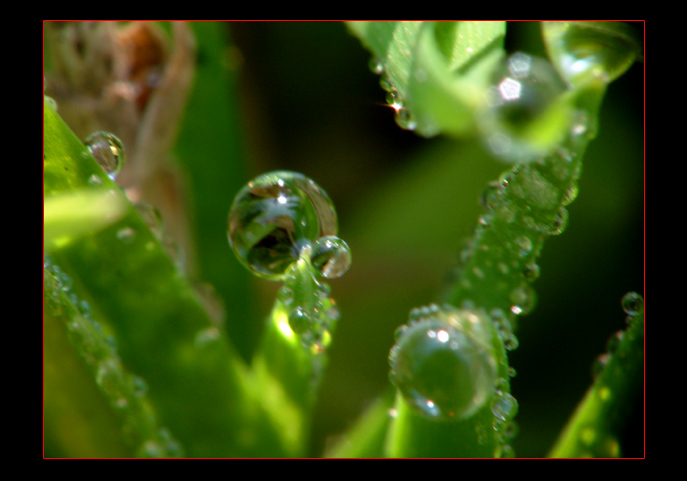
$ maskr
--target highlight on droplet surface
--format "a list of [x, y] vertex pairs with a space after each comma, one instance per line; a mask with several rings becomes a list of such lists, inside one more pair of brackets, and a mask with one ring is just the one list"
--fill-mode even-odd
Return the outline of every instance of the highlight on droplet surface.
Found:
[[113, 134], [102, 131], [96, 131], [90, 135], [84, 140], [84, 144], [89, 152], [112, 180], [115, 180], [117, 176], [120, 172], [125, 162], [125, 149], [120, 139]]
[[261, 175], [251, 181], [239, 191], [230, 210], [228, 226], [228, 240], [238, 259], [252, 272], [260, 277], [272, 280], [282, 280], [289, 266], [300, 258], [303, 248], [312, 249], [312, 243], [321, 237], [337, 235], [338, 226], [336, 213], [329, 195], [312, 180], [299, 173], [287, 171], [277, 171]]
[[510, 162], [527, 162], [540, 158], [548, 153], [558, 145], [569, 128], [572, 113], [566, 103], [560, 100], [567, 87], [548, 60], [518, 52], [510, 56], [501, 68], [496, 71], [492, 86], [487, 92], [483, 107], [477, 113], [477, 123], [481, 134], [487, 146], [495, 156]]
[[458, 309], [451, 306], [433, 306], [414, 310], [409, 323], [396, 331], [396, 343], [389, 353], [390, 379], [410, 406], [423, 417], [439, 420], [462, 419], [470, 417], [487, 403], [493, 394], [497, 368], [492, 346], [492, 332], [487, 316], [481, 311]]

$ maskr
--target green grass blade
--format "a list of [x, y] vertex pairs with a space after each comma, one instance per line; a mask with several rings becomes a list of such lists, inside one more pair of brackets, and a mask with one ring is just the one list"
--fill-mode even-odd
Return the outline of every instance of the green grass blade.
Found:
[[329, 286], [317, 278], [308, 258], [304, 256], [290, 267], [268, 320], [266, 328], [252, 364], [256, 378], [256, 390], [265, 410], [279, 429], [286, 452], [291, 456], [305, 456], [309, 451], [309, 435], [313, 410], [328, 357], [326, 351], [332, 341], [333, 332], [339, 315], [331, 296]]
[[325, 457], [332, 458], [382, 458], [386, 456], [385, 449], [386, 437], [390, 422], [394, 413], [393, 409], [395, 393], [393, 389], [389, 389], [369, 407], [346, 433], [343, 439], [339, 440], [334, 447], [325, 453]]
[[[214, 324], [189, 284], [180, 273], [164, 248], [142, 219], [133, 205], [128, 204], [124, 216], [117, 222], [91, 235], [85, 236], [54, 252], [53, 259], [72, 279], [74, 291], [91, 305], [94, 312], [116, 339], [119, 354], [126, 369], [143, 379], [149, 387], [149, 399], [160, 420], [185, 447], [189, 456], [229, 456], [272, 452], [273, 441], [270, 427], [259, 419], [259, 408], [252, 401], [244, 379], [244, 367], [221, 332], [222, 327]], [[98, 176], [103, 186], [117, 190], [82, 144], [51, 108], [45, 108], [45, 192], [47, 198], [57, 193], [87, 187], [92, 175]]]
[[644, 313], [642, 308], [640, 312], [628, 316], [628, 328], [624, 331], [620, 331], [612, 337], [608, 352], [602, 355], [597, 362], [603, 366], [601, 371], [574, 413], [549, 455], [555, 458], [590, 457], [623, 457], [620, 441], [627, 417], [631, 414], [633, 402], [641, 394], [644, 374]]
[[147, 386], [142, 379], [129, 373], [123, 366], [112, 337], [93, 318], [89, 304], [80, 300], [71, 289], [71, 280], [47, 259], [44, 274], [44, 405], [47, 445], [47, 455], [51, 457], [131, 457], [135, 456], [158, 457], [171, 457], [183, 455], [183, 449], [164, 427], [159, 425], [147, 399]]

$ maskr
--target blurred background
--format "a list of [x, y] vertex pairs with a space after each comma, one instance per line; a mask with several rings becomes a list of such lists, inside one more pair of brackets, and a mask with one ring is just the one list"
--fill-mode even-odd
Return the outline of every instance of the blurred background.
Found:
[[[385, 105], [385, 93], [369, 67], [370, 55], [340, 22], [192, 22], [198, 43], [197, 76], [173, 155], [187, 174], [187, 195], [195, 248], [192, 260], [197, 281], [212, 284], [225, 311], [227, 330], [241, 356], [250, 359], [279, 284], [251, 277], [234, 258], [226, 240], [226, 219], [233, 197], [243, 184], [258, 174], [277, 169], [295, 170], [312, 178], [331, 195], [339, 216], [339, 234], [352, 248], [353, 262], [347, 275], [329, 282], [341, 313], [313, 426], [314, 453], [318, 453], [338, 437], [389, 384], [387, 359], [395, 328], [406, 322], [410, 309], [436, 301], [481, 213], [479, 198], [488, 183], [510, 167], [490, 156], [475, 139], [422, 138], [395, 125], [393, 110]], [[519, 404], [519, 433], [513, 444], [518, 457], [544, 457], [591, 382], [593, 361], [605, 351], [608, 338], [626, 325], [619, 300], [628, 291], [644, 292], [644, 64], [637, 64], [610, 86], [602, 108], [599, 134], [586, 153], [578, 197], [569, 207], [569, 225], [562, 235], [548, 239], [540, 259], [541, 275], [534, 285], [539, 302], [532, 313], [519, 319], [519, 347], [509, 358], [517, 373], [511, 389]], [[506, 43], [507, 50], [544, 56], [538, 22], [509, 22]], [[643, 393], [637, 393], [637, 410], [622, 442], [625, 457], [643, 456]]]
[[[489, 156], [475, 140], [425, 139], [397, 127], [377, 77], [368, 69], [369, 55], [341, 23], [242, 22], [226, 25], [241, 57], [239, 88], [246, 139], [247, 177], [274, 169], [292, 169], [310, 176], [331, 194], [340, 217], [340, 235], [353, 250], [353, 265], [346, 275], [329, 283], [343, 313], [336, 334], [316, 421], [315, 441], [321, 444], [347, 426], [375, 395], [388, 386], [386, 357], [393, 342], [392, 331], [406, 321], [409, 309], [435, 301], [466, 237], [470, 236], [481, 208], [477, 199], [489, 180], [494, 180], [507, 166]], [[619, 299], [628, 291], [644, 292], [643, 165], [643, 64], [637, 64], [610, 86], [601, 115], [599, 137], [588, 147], [577, 200], [569, 206], [570, 218], [566, 232], [547, 241], [540, 262], [542, 275], [534, 284], [539, 299], [535, 311], [520, 320], [520, 348], [511, 353], [511, 365], [518, 371], [511, 388], [521, 407], [516, 420], [521, 430], [513, 445], [518, 456], [544, 456], [591, 382], [591, 372], [595, 357], [604, 352], [607, 339], [625, 324]], [[538, 22], [509, 22], [506, 45], [508, 52], [521, 51], [544, 56]], [[641, 457], [643, 450], [642, 404], [628, 432], [624, 455]], [[268, 291], [263, 305], [266, 311], [273, 297]]]

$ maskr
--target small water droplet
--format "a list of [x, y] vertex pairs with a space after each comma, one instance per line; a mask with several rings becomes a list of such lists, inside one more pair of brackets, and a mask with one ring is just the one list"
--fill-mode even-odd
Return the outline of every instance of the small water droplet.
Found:
[[512, 303], [511, 312], [517, 315], [523, 315], [531, 312], [534, 307], [535, 301], [535, 294], [533, 289], [528, 285], [524, 285], [513, 290], [510, 295], [510, 299]]
[[490, 349], [488, 317], [484, 314], [472, 311], [460, 310], [447, 306], [440, 309], [431, 308], [422, 312], [431, 314], [409, 323], [406, 328], [398, 332], [398, 340], [389, 355], [392, 381], [409, 404], [419, 413], [431, 419], [459, 419], [469, 417], [482, 407], [492, 395], [496, 372], [495, 361]]
[[290, 266], [301, 257], [301, 249], [305, 241], [313, 242], [320, 237], [336, 235], [338, 226], [336, 214], [332, 201], [326, 193], [310, 179], [299, 173], [284, 171], [278, 171], [261, 175], [247, 184], [237, 195], [230, 210], [228, 228], [228, 240], [239, 261], [255, 274], [261, 277], [272, 280], [282, 280]]
[[525, 236], [520, 236], [515, 239], [515, 242], [519, 249], [518, 254], [522, 257], [526, 257], [532, 252], [533, 248], [533, 244], [530, 238]]
[[635, 292], [628, 292], [622, 297], [621, 304], [624, 312], [630, 316], [635, 316], [643, 312], [644, 306], [643, 297], [639, 293]]
[[139, 397], [143, 397], [148, 391], [148, 386], [146, 382], [142, 378], [138, 376], [133, 376], [132, 379], [133, 390], [135, 395]]
[[379, 82], [382, 89], [387, 92], [392, 92], [396, 90], [394, 86], [390, 80], [387, 75], [382, 75]]
[[194, 344], [196, 347], [205, 349], [214, 344], [221, 338], [221, 332], [216, 326], [212, 326], [207, 328], [202, 329], [196, 333], [194, 340]]
[[303, 334], [308, 333], [311, 327], [312, 320], [308, 313], [300, 305], [289, 312], [288, 319], [289, 325], [293, 332], [297, 334]]
[[102, 179], [98, 174], [92, 174], [89, 178], [88, 183], [91, 185], [97, 186], [102, 185], [103, 181], [103, 177]]
[[414, 119], [409, 109], [403, 107], [403, 108], [396, 109], [396, 113], [395, 120], [398, 126], [406, 130], [414, 131], [417, 127], [417, 123]]
[[122, 168], [125, 161], [125, 151], [122, 142], [114, 135], [110, 133], [102, 131], [97, 131], [88, 136], [84, 141], [86, 148], [111, 179], [115, 180]]
[[161, 240], [163, 237], [163, 230], [162, 217], [158, 209], [146, 202], [138, 202], [135, 206], [144, 223], [149, 227], [157, 239]]
[[537, 279], [540, 275], [540, 269], [539, 265], [533, 262], [529, 262], [524, 266], [523, 275], [528, 282], [532, 282]]
[[497, 418], [499, 420], [504, 422], [509, 421], [514, 418], [518, 411], [518, 402], [510, 393], [498, 391], [492, 402], [492, 412]]
[[612, 355], [605, 353], [598, 356], [595, 360], [592, 366], [592, 378], [596, 380], [601, 374], [605, 368], [609, 361]]
[[383, 74], [384, 70], [384, 65], [382, 59], [375, 57], [371, 57], [369, 63], [369, 67], [371, 71], [375, 74], [379, 75]]
[[134, 239], [136, 234], [134, 229], [130, 227], [122, 227], [117, 233], [117, 238], [127, 243], [131, 243]]
[[340, 238], [333, 236], [326, 236], [318, 239], [312, 244], [311, 262], [319, 274], [326, 278], [338, 278], [347, 272], [351, 264], [351, 251], [347, 244]]

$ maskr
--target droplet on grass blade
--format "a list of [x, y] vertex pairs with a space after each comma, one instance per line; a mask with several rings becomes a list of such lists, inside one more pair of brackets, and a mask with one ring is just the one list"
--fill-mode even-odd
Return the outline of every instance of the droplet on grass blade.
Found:
[[627, 292], [623, 297], [621, 301], [622, 307], [626, 314], [630, 316], [635, 316], [643, 311], [643, 297], [636, 292]]
[[84, 144], [89, 152], [112, 180], [115, 180], [117, 176], [120, 172], [125, 162], [125, 152], [123, 144], [118, 137], [108, 132], [100, 131], [96, 131], [90, 135], [84, 140]]
[[488, 147], [498, 157], [510, 162], [528, 162], [542, 157], [558, 145], [567, 131], [571, 121], [571, 113], [565, 102], [561, 102], [561, 96], [566, 89], [565, 85], [549, 62], [543, 59], [516, 52], [508, 58], [502, 68], [496, 73], [492, 87], [488, 90], [484, 106], [476, 115], [481, 134]]
[[607, 21], [541, 21], [543, 37], [549, 56], [562, 77], [571, 85], [580, 85], [592, 79], [600, 79], [606, 83], [613, 81], [630, 67], [635, 61], [643, 57], [641, 42], [637, 32], [625, 22]]
[[396, 332], [396, 342], [389, 355], [391, 380], [411, 407], [425, 417], [438, 420], [467, 418], [483, 407], [493, 394], [496, 375], [496, 363], [491, 346], [491, 327], [485, 314], [469, 310], [461, 310], [448, 306], [444, 307], [431, 306], [413, 311], [410, 322]]
[[279, 171], [261, 175], [251, 181], [237, 194], [229, 213], [228, 240], [240, 262], [256, 275], [271, 280], [282, 280], [289, 266], [301, 257], [302, 251], [306, 247], [310, 250], [314, 241], [321, 237], [336, 235], [338, 227], [336, 213], [332, 202], [327, 193], [311, 180], [302, 174], [286, 171]]
[[351, 262], [351, 251], [347, 244], [340, 238], [333, 236], [326, 236], [318, 239], [313, 243], [311, 253], [311, 263], [319, 274], [326, 278], [337, 278], [346, 273], [350, 266]]

